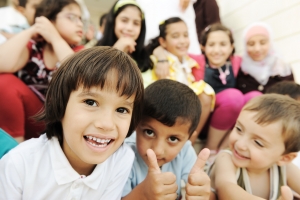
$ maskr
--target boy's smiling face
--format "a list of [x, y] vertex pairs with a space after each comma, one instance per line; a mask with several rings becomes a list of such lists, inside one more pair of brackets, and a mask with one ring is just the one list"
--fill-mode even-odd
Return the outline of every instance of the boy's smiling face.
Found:
[[248, 171], [262, 171], [266, 170], [271, 167], [274, 163], [281, 164], [278, 162], [282, 160], [286, 156], [282, 154], [285, 152], [284, 138], [282, 132], [282, 121], [273, 122], [269, 124], [263, 124], [263, 125], [256, 123], [255, 118], [256, 112], [244, 110], [242, 110], [237, 120], [235, 127], [231, 133], [229, 137], [229, 141], [230, 147], [232, 151], [232, 160], [234, 164], [238, 167], [244, 167], [248, 169]]
[[157, 159], [158, 165], [160, 166], [173, 160], [177, 155], [185, 144], [189, 137], [189, 133], [190, 123], [186, 123], [183, 121], [177, 119], [175, 124], [170, 127], [150, 117], [143, 117], [136, 130], [136, 136], [137, 148], [140, 155], [148, 166], [148, 161], [146, 153], [147, 149], [151, 149], [155, 152]]
[[62, 120], [63, 134], [63, 143], [62, 148], [72, 167], [80, 174], [90, 175], [95, 165], [103, 162], [119, 148], [123, 142], [128, 132], [130, 125], [133, 110], [134, 100], [134, 96], [129, 98], [125, 96], [121, 96], [115, 91], [114, 87], [108, 87], [105, 85], [103, 89], [93, 87], [87, 90], [82, 87], [71, 93], [69, 99], [64, 116]]

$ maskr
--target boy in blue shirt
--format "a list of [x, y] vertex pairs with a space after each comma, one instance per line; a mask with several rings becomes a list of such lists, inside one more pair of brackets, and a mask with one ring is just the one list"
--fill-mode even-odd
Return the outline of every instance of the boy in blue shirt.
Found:
[[183, 179], [186, 184], [186, 198], [197, 197], [201, 196], [201, 199], [209, 199], [210, 191], [210, 178], [203, 172], [203, 167], [209, 155], [209, 150], [205, 149], [199, 154], [198, 159], [189, 139], [194, 132], [200, 119], [201, 111], [201, 105], [199, 99], [195, 94], [188, 86], [172, 80], [163, 79], [155, 82], [146, 88], [143, 109], [143, 114], [141, 120], [136, 129], [136, 133], [126, 140], [126, 143], [131, 146], [136, 155], [133, 166], [131, 170], [129, 178], [123, 190], [123, 199], [181, 199], [180, 189], [181, 189], [180, 183]]

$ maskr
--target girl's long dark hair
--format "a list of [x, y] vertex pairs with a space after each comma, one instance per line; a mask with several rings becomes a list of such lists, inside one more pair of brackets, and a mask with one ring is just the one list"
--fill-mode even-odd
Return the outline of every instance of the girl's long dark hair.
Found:
[[154, 49], [160, 46], [159, 39], [161, 36], [164, 40], [166, 37], [166, 29], [168, 25], [179, 22], [183, 22], [183, 20], [181, 18], [177, 17], [173, 17], [166, 20], [162, 23], [159, 26], [159, 36], [151, 40], [150, 41], [148, 45], [146, 46], [146, 50], [150, 55], [153, 54]]
[[[132, 58], [136, 61], [138, 66], [142, 73], [152, 68], [153, 65], [150, 59], [150, 56], [145, 49], [144, 45], [146, 32], [146, 27], [145, 20], [146, 19], [142, 18], [141, 25], [141, 29], [140, 34], [136, 41], [135, 51], [131, 54]], [[109, 12], [106, 17], [106, 23], [105, 28], [102, 39], [97, 43], [97, 46], [112, 46], [116, 43], [118, 39], [114, 31], [116, 17], [127, 7], [130, 6], [135, 6], [141, 11], [141, 15], [142, 13], [141, 9], [135, 5], [131, 4], [127, 4], [121, 7], [116, 11], [118, 12], [114, 12], [114, 8], [117, 2], [113, 5], [113, 6]]]

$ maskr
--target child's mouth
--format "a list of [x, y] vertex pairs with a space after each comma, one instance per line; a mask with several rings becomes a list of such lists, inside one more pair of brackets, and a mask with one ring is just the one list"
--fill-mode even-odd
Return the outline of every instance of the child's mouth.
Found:
[[84, 139], [91, 145], [95, 147], [103, 147], [101, 148], [105, 147], [110, 144], [110, 143], [114, 141], [113, 139], [103, 139], [92, 136], [84, 136]]

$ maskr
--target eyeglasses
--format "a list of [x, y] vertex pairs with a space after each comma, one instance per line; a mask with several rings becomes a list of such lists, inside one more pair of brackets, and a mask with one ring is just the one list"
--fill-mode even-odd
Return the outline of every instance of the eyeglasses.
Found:
[[76, 24], [80, 22], [83, 23], [83, 21], [81, 17], [82, 16], [78, 16], [74, 14], [70, 13], [66, 14], [65, 17], [71, 21], [71, 22], [76, 23]]

